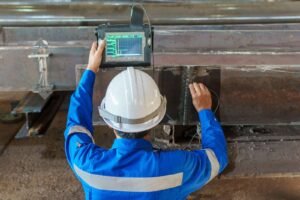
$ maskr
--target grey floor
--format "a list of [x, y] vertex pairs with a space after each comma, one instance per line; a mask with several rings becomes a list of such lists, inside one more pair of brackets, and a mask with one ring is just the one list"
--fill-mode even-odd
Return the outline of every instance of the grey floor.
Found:
[[[24, 200], [28, 199], [32, 200], [51, 199], [83, 199], [83, 193], [79, 184], [69, 168], [64, 155], [63, 134], [65, 123], [66, 111], [60, 111], [56, 116], [45, 136], [22, 139], [13, 139], [0, 157], [0, 200]], [[214, 180], [202, 189], [191, 195], [190, 199], [204, 199], [209, 200], [218, 199], [249, 200], [255, 199], [256, 200], [293, 200], [300, 199], [300, 178], [253, 178], [231, 179], [220, 178]], [[96, 142], [103, 146], [109, 147], [113, 140], [111, 129], [102, 130], [96, 127]], [[6, 124], [0, 123], [0, 141], [6, 139], [18, 130], [22, 123], [10, 124]]]

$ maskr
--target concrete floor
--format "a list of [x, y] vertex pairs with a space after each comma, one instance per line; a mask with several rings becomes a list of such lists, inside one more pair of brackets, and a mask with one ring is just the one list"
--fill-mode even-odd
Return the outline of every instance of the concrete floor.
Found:
[[[65, 123], [65, 111], [60, 111], [56, 116], [46, 135], [41, 137], [12, 140], [6, 149], [0, 157], [0, 200], [22, 200], [61, 199], [83, 199], [83, 193], [80, 185], [72, 173], [66, 161], [64, 153], [63, 134]], [[254, 178], [232, 179], [222, 179], [216, 179], [197, 192], [191, 195], [190, 199], [201, 199], [210, 200], [221, 199], [225, 200], [229, 199], [236, 200], [292, 200], [300, 199], [300, 178]], [[99, 135], [100, 129], [96, 127], [95, 131], [96, 135], [96, 142], [100, 145], [109, 147], [113, 139], [111, 131], [107, 130], [103, 133]], [[10, 125], [0, 123], [0, 136], [13, 134], [22, 123]]]

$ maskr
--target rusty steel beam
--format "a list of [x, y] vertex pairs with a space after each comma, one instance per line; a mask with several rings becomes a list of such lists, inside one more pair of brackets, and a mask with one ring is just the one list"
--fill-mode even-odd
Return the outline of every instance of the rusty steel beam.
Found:
[[[261, 25], [235, 25], [201, 26], [154, 26], [154, 43], [153, 64], [154, 68], [190, 66], [199, 66], [221, 68], [228, 66], [255, 66], [264, 68], [266, 66], [279, 66], [283, 68], [290, 66], [298, 67], [300, 63], [299, 49], [300, 27], [298, 24], [281, 24]], [[48, 42], [48, 50], [51, 55], [47, 58], [49, 74], [48, 81], [54, 85], [53, 90], [72, 90], [75, 86], [75, 65], [85, 63], [88, 58], [88, 50], [91, 43], [95, 38], [93, 31], [96, 27], [4, 27], [0, 32], [2, 34], [0, 50], [0, 91], [32, 91], [39, 79], [38, 63], [36, 59], [30, 59], [27, 57], [36, 51], [35, 45], [40, 38]]]
[[[300, 100], [300, 69], [288, 68], [266, 68], [264, 69], [252, 67], [237, 68], [239, 67], [230, 68], [214, 69], [202, 67], [191, 67], [189, 80], [183, 82], [183, 79], [186, 67], [177, 68], [164, 68], [164, 70], [146, 70], [157, 82], [161, 91], [168, 98], [167, 110], [167, 114], [163, 122], [165, 124], [192, 125], [198, 122], [197, 116], [191, 104], [190, 96], [184, 85], [192, 81], [199, 81], [204, 83], [209, 87], [212, 92], [213, 102], [213, 110], [215, 110], [219, 101], [219, 106], [216, 112], [220, 120], [223, 125], [230, 125], [247, 124], [251, 125], [268, 124], [284, 125], [282, 124], [296, 125], [300, 124], [300, 108], [299, 104]], [[121, 70], [108, 70], [104, 73], [99, 73], [96, 80], [94, 98], [94, 111], [93, 113], [94, 123], [98, 125], [104, 124], [98, 113], [97, 107], [104, 96], [107, 86], [111, 79]]]
[[193, 66], [199, 66], [199, 62], [201, 65], [200, 66], [235, 66], [249, 66], [282, 65], [280, 66], [289, 65], [296, 65], [296, 67], [300, 67], [300, 51], [298, 52], [279, 53], [269, 52], [259, 52], [255, 53], [247, 52], [232, 52], [194, 53], [187, 53], [183, 54], [177, 53], [159, 53], [155, 54], [155, 66], [161, 67], [166, 65], [171, 66], [184, 66], [188, 65]]
[[254, 66], [263, 65], [299, 65], [300, 61], [299, 56], [300, 52], [299, 45], [300, 32], [297, 25], [288, 29], [283, 25], [245, 25], [237, 26], [229, 25], [227, 26], [174, 26], [170, 27], [162, 26], [155, 27], [154, 52], [154, 66], [158, 67], [163, 66], [183, 66], [187, 65], [204, 66], [221, 66], [230, 65], [239, 66], [250, 65]]
[[[14, 112], [22, 112], [21, 108], [25, 114], [26, 119], [24, 124], [21, 129], [17, 132], [16, 138], [22, 138], [30, 136], [34, 136], [38, 135], [45, 134], [48, 128], [55, 116], [60, 107], [60, 106], [63, 102], [64, 98], [68, 95], [68, 93], [60, 92], [55, 92], [46, 100], [41, 99], [38, 95], [28, 95], [27, 98], [31, 98], [29, 100], [33, 98], [36, 98], [35, 102], [29, 102], [25, 101], [21, 103], [20, 107], [13, 111]], [[43, 101], [45, 102], [40, 102]]]
[[[164, 119], [164, 123], [183, 124], [189, 125], [197, 123], [197, 117], [194, 113], [186, 85], [191, 81], [203, 81], [214, 92], [213, 96], [215, 109], [218, 98], [221, 104], [216, 112], [223, 124], [297, 124], [300, 120], [298, 114], [300, 110], [298, 105], [300, 93], [299, 70], [300, 62], [299, 58], [300, 24], [252, 24], [250, 25], [222, 25], [188, 26], [154, 26], [154, 50], [152, 67], [143, 69], [155, 78], [162, 92], [168, 99], [167, 118]], [[39, 80], [39, 66], [37, 60], [27, 58], [36, 52], [36, 43], [39, 38], [48, 42], [48, 51], [51, 55], [47, 58], [48, 68], [48, 80], [54, 91], [73, 90], [76, 85], [76, 65], [86, 63], [88, 59], [88, 50], [91, 43], [95, 38], [93, 31], [95, 27], [3, 27], [1, 31], [0, 62], [0, 91], [33, 91]], [[109, 82], [121, 69], [108, 69], [99, 74], [96, 82], [94, 103], [98, 106]], [[94, 123], [99, 124], [104, 123], [94, 111]]]
[[224, 124], [235, 122], [235, 124], [246, 124], [251, 121], [256, 121], [256, 124], [283, 124], [300, 125], [300, 103], [300, 68], [266, 68], [265, 69], [255, 68], [229, 68], [221, 70], [221, 93], [220, 118]]
[[[210, 24], [257, 23], [300, 22], [300, 17], [299, 13], [300, 3], [297, 1], [261, 1], [257, 0], [251, 1], [223, 1], [219, 0], [209, 1], [206, 0], [194, 1], [165, 0], [167, 1], [142, 1], [151, 20], [152, 24], [170, 24], [175, 25], [182, 24]], [[122, 1], [91, 1], [71, 0], [66, 2], [65, 0], [51, 2], [46, 0], [42, 1], [2, 1], [0, 4], [0, 26], [66, 26], [95, 25], [106, 22], [117, 23], [129, 23], [129, 18], [130, 8], [132, 4], [141, 2], [128, 0]]]

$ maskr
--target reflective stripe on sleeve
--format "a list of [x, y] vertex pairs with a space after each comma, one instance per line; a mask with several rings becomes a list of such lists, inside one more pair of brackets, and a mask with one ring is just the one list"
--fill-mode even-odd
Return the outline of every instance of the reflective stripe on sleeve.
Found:
[[205, 149], [207, 155], [211, 165], [211, 174], [209, 180], [207, 182], [211, 181], [212, 179], [218, 175], [220, 167], [220, 165], [214, 152], [212, 149]]
[[183, 172], [178, 173], [170, 175], [161, 176], [155, 177], [123, 177], [107, 176], [92, 174], [84, 171], [80, 169], [74, 164], [74, 169], [77, 175], [90, 186], [97, 189], [102, 190], [118, 191], [131, 192], [151, 192], [163, 190], [173, 188], [182, 185]]
[[89, 130], [82, 126], [76, 125], [77, 126], [72, 126], [69, 130], [68, 135], [70, 135], [74, 133], [84, 133], [90, 137], [92, 139], [93, 143], [95, 143], [94, 140], [94, 139], [92, 135]]

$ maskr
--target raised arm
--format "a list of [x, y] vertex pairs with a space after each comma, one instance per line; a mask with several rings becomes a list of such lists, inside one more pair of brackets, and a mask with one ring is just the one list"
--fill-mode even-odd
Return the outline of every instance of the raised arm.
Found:
[[189, 85], [194, 107], [197, 111], [200, 119], [201, 124], [202, 142], [202, 149], [192, 151], [186, 153], [185, 169], [185, 175], [184, 179], [185, 185], [183, 191], [186, 195], [200, 188], [207, 183], [224, 170], [228, 163], [227, 149], [226, 140], [222, 129], [219, 123], [216, 119], [211, 109], [212, 104], [211, 95], [207, 87], [201, 83], [194, 83]]
[[71, 97], [68, 114], [67, 121], [67, 126], [64, 134], [65, 138], [65, 145], [66, 155], [68, 160], [70, 164], [75, 160], [75, 156], [84, 156], [80, 153], [77, 153], [81, 151], [83, 152], [88, 152], [86, 148], [92, 146], [88, 144], [94, 144], [93, 136], [92, 115], [93, 104], [92, 103], [93, 92], [93, 88], [95, 80], [95, 74], [98, 70], [101, 62], [102, 54], [104, 47], [105, 43], [103, 41], [97, 48], [97, 44], [98, 43], [94, 42], [91, 48], [89, 58], [89, 63], [86, 70], [83, 74], [79, 83], [75, 91]]
[[81, 126], [87, 129], [92, 133], [93, 132], [92, 123], [92, 106], [93, 88], [95, 79], [95, 75], [98, 71], [102, 56], [102, 52], [104, 47], [104, 42], [97, 47], [97, 43], [94, 42], [91, 48], [89, 58], [89, 63], [86, 70], [85, 70], [77, 87], [71, 98], [68, 115], [67, 120], [67, 129], [76, 126]]
[[228, 162], [227, 151], [226, 139], [225, 139], [223, 131], [219, 123], [215, 117], [211, 109], [212, 104], [211, 95], [208, 89], [204, 84], [200, 83], [194, 83], [190, 85], [190, 89], [193, 101], [193, 104], [198, 113], [200, 121], [202, 134], [202, 148], [209, 151], [211, 155], [210, 157], [216, 157], [219, 164], [219, 169], [217, 172], [219, 173], [224, 170]]

